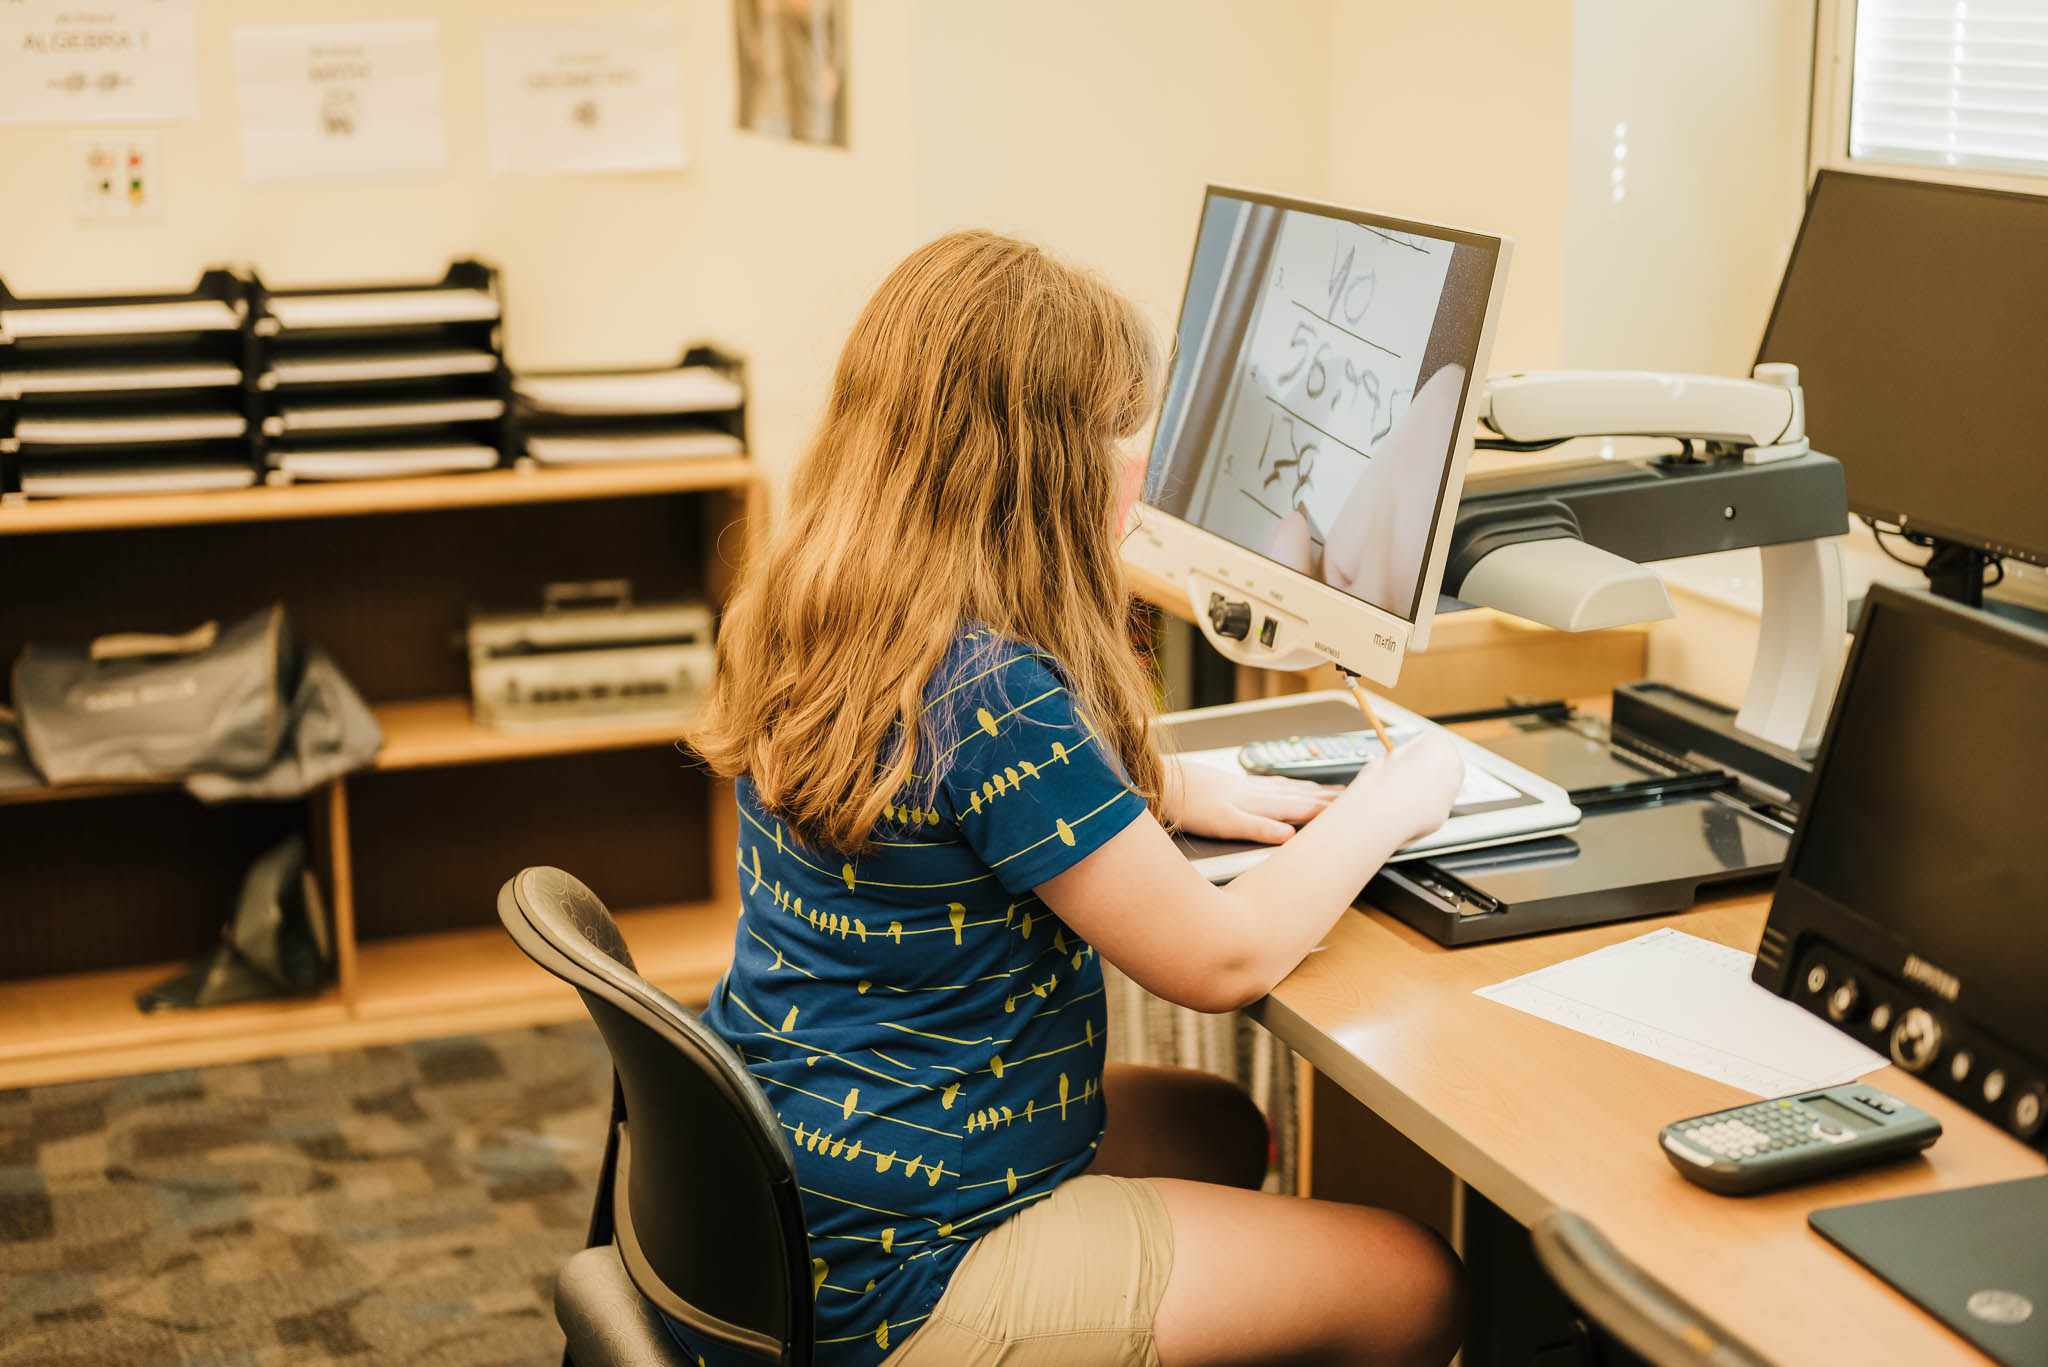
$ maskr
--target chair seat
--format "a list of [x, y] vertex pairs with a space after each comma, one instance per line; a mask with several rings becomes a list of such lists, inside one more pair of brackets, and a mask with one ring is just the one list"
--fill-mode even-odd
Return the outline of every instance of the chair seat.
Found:
[[555, 1285], [555, 1315], [566, 1336], [569, 1357], [577, 1367], [695, 1367], [669, 1331], [660, 1313], [632, 1283], [615, 1246], [609, 1244], [577, 1252], [564, 1266]]

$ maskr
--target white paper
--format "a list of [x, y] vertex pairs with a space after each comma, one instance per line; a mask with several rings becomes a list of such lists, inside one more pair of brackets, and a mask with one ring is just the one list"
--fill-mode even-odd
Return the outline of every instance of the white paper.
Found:
[[452, 288], [413, 290], [377, 290], [349, 293], [271, 294], [266, 305], [271, 318], [284, 330], [360, 327], [381, 327], [494, 320], [500, 314], [497, 297], [486, 290]]
[[215, 298], [122, 305], [88, 305], [0, 311], [0, 339], [10, 338], [145, 335], [203, 331], [231, 331], [242, 325], [242, 309]]
[[17, 420], [15, 435], [21, 442], [40, 445], [94, 445], [230, 439], [246, 434], [248, 419], [238, 412], [213, 412], [127, 415], [121, 416], [26, 417]]
[[0, 0], [0, 124], [143, 124], [195, 119], [198, 113], [195, 21], [193, 0]]
[[431, 425], [493, 420], [503, 415], [504, 401], [494, 398], [458, 398], [327, 405], [285, 406], [271, 423], [276, 432], [289, 432]]
[[1885, 1059], [1794, 1004], [1776, 996], [1750, 978], [1754, 955], [1666, 928], [1477, 991], [1477, 995], [1766, 1098], [1846, 1083], [1885, 1065]]
[[489, 470], [497, 465], [500, 453], [494, 448], [472, 444], [441, 444], [399, 448], [327, 449], [316, 451], [288, 451], [278, 454], [277, 467], [296, 478], [319, 481], [336, 481]]
[[744, 455], [744, 444], [734, 435], [721, 432], [683, 432], [671, 434], [588, 436], [535, 436], [527, 439], [527, 454], [540, 465], [562, 466]]
[[673, 170], [685, 165], [679, 29], [673, 16], [646, 14], [562, 22], [490, 25], [485, 35], [485, 81], [494, 173], [502, 175], [592, 174]]
[[[1400, 235], [1311, 214], [1287, 214], [1242, 353], [1215, 455], [1204, 464], [1189, 520], [1246, 547], [1266, 547], [1282, 514], [1301, 508], [1318, 540], [1330, 531], [1357, 482], [1373, 474], [1378, 449], [1412, 399], [1450, 262], [1452, 243]], [[1405, 604], [1413, 587], [1371, 596]]]
[[276, 359], [268, 372], [274, 385], [368, 382], [492, 372], [497, 367], [498, 358], [490, 352], [453, 350], [425, 352], [396, 352], [366, 355], [352, 353], [327, 355], [313, 354]]
[[0, 399], [24, 394], [85, 393], [221, 387], [239, 385], [243, 374], [239, 367], [228, 363], [191, 362], [53, 366], [12, 372], [0, 371]]
[[448, 165], [437, 26], [432, 20], [355, 24], [238, 27], [233, 31], [245, 177], [251, 184], [299, 183], [439, 173]]
[[519, 375], [514, 380], [515, 391], [539, 409], [558, 414], [656, 414], [731, 410], [744, 403], [744, 392], [739, 384], [710, 367], [695, 366], [664, 371], [579, 375]]
[[255, 481], [255, 471], [246, 463], [218, 462], [167, 463], [140, 465], [111, 465], [95, 463], [72, 465], [29, 465], [22, 470], [21, 491], [28, 497], [82, 497], [226, 490], [250, 487]]
[[[1517, 798], [1521, 795], [1517, 789], [1475, 764], [1467, 763], [1453, 806], [1462, 808]], [[1245, 772], [1239, 757], [1242, 746], [1183, 752], [1178, 756], [1182, 761], [1204, 764], [1227, 772], [1241, 774]], [[1389, 726], [1389, 735], [1398, 747], [1420, 732], [1419, 728]], [[1376, 737], [1365, 736], [1363, 740], [1376, 748]]]

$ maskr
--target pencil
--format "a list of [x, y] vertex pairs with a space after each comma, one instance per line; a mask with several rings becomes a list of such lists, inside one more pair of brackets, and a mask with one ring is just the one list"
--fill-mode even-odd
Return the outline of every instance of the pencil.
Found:
[[1353, 697], [1386, 753], [1390, 754], [1394, 746], [1388, 733], [1369, 705], [1366, 694], [1359, 688], [1356, 676], [1344, 671], [1342, 676]]

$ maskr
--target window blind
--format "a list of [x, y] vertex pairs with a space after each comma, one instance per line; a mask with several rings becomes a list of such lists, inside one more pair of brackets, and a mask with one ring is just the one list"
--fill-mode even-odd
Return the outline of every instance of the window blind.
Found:
[[1851, 96], [1850, 157], [1963, 169], [2048, 175], [2048, 0], [1858, 0]]

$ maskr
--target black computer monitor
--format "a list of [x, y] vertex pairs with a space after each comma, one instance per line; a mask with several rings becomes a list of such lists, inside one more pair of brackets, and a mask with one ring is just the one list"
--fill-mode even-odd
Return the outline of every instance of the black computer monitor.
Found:
[[2048, 635], [1923, 595], [1878, 585], [1869, 594], [1759, 949], [1756, 980], [1816, 1012], [2031, 1143], [2048, 1147], [2048, 850]]
[[2014, 194], [1922, 181], [1823, 170], [1818, 176], [1757, 359], [1797, 364], [1806, 401], [1806, 428], [1814, 447], [1842, 462], [1852, 511], [1931, 539], [1928, 571], [1937, 593], [1978, 604], [1987, 563], [2008, 556], [2048, 565], [2048, 437], [2038, 397], [2048, 365], [2048, 196]]

